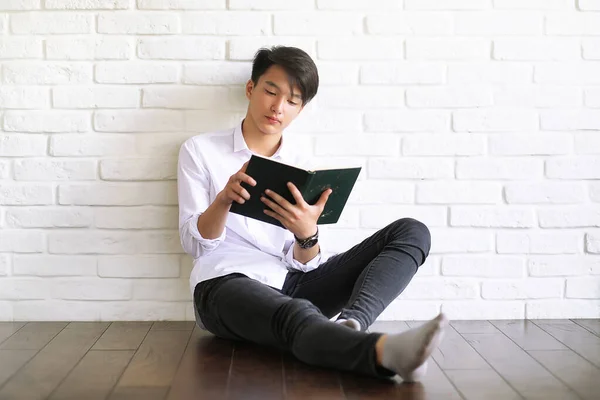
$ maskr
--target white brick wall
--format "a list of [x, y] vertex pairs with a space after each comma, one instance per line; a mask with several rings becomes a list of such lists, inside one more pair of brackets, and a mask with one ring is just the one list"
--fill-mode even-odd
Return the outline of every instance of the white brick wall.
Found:
[[425, 319], [442, 310], [454, 319], [600, 317], [600, 1], [594, 0], [298, 0], [5, 0], [0, 1], [0, 320], [71, 320], [193, 319], [187, 284], [192, 260], [181, 252], [177, 229], [176, 163], [179, 146], [189, 136], [234, 125], [245, 112], [243, 85], [248, 79], [253, 55], [259, 47], [280, 44], [298, 46], [315, 57], [322, 83], [317, 97], [289, 130], [292, 140], [326, 166], [358, 164], [364, 168], [340, 223], [322, 234], [334, 250], [341, 252], [395, 219], [410, 216], [429, 225], [433, 239], [431, 255], [404, 293], [382, 314], [381, 319]]

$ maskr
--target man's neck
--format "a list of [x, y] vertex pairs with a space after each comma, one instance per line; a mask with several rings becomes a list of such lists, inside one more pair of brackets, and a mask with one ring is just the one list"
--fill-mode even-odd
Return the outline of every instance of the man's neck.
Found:
[[265, 135], [255, 126], [249, 117], [246, 117], [242, 124], [242, 134], [246, 143], [246, 144], [251, 151], [265, 157], [270, 157], [275, 154], [281, 143], [282, 134]]

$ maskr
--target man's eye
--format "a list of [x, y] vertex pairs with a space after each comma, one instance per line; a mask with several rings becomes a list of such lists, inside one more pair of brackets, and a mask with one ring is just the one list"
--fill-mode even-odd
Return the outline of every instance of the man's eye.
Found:
[[298, 104], [292, 101], [289, 101], [289, 104], [295, 106]]
[[275, 95], [275, 93], [267, 90], [265, 90], [267, 94], [268, 93], [270, 95]]

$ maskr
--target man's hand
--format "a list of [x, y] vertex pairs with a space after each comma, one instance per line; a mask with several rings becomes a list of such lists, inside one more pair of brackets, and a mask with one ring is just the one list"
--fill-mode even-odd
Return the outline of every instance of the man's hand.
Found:
[[241, 182], [245, 182], [252, 186], [256, 186], [256, 181], [251, 177], [245, 173], [249, 162], [249, 161], [243, 164], [240, 170], [230, 177], [225, 187], [216, 197], [225, 205], [231, 205], [234, 201], [240, 204], [246, 203], [244, 202], [250, 199], [250, 195], [246, 189], [241, 186]]
[[261, 201], [274, 211], [264, 210], [266, 214], [278, 220], [282, 225], [296, 236], [301, 239], [307, 238], [315, 234], [317, 230], [317, 220], [322, 213], [326, 203], [333, 189], [328, 189], [323, 192], [317, 202], [313, 205], [309, 205], [303, 198], [299, 190], [290, 182], [288, 182], [288, 187], [297, 204], [292, 204], [278, 194], [266, 189], [265, 194], [270, 197], [261, 196]]

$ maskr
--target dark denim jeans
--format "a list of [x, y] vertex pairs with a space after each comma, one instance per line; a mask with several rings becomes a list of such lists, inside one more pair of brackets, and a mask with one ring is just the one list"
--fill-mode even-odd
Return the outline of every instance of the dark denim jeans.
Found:
[[[389, 377], [395, 375], [390, 371], [377, 366], [375, 344], [382, 334], [364, 332], [393, 300], [404, 290], [429, 253], [431, 240], [428, 228], [418, 221], [408, 217], [394, 222], [345, 252], [334, 256], [314, 270], [306, 273], [294, 270], [289, 271], [281, 291], [239, 274], [232, 274], [201, 282], [195, 287], [194, 298], [197, 314], [207, 330], [220, 337], [236, 340], [248, 341], [292, 352], [300, 360], [309, 364], [355, 372], [378, 377]], [[339, 313], [341, 318], [353, 318], [359, 321], [363, 331], [355, 331], [345, 326], [334, 323], [329, 319]]]

